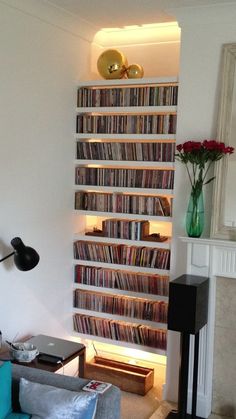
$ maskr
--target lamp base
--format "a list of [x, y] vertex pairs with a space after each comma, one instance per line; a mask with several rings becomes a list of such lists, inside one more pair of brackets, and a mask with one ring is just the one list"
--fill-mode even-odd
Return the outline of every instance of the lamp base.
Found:
[[178, 410], [172, 410], [166, 417], [166, 419], [205, 419], [203, 418], [198, 416], [194, 416], [190, 414], [181, 414], [183, 413], [176, 411]]

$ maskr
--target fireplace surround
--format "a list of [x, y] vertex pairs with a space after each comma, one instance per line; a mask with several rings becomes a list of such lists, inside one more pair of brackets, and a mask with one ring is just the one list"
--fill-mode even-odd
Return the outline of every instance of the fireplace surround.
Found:
[[[187, 246], [186, 274], [205, 276], [210, 278], [209, 291], [208, 323], [200, 332], [200, 341], [199, 360], [198, 381], [197, 408], [197, 415], [206, 418], [211, 414], [212, 408], [213, 372], [214, 345], [215, 331], [216, 288], [217, 280], [220, 278], [236, 280], [236, 242], [213, 239], [200, 239], [181, 237], [180, 239], [183, 244]], [[190, 368], [188, 391], [188, 409], [191, 410], [190, 402], [192, 398], [191, 389], [192, 391], [192, 369]], [[193, 361], [193, 338], [190, 345], [190, 366]]]

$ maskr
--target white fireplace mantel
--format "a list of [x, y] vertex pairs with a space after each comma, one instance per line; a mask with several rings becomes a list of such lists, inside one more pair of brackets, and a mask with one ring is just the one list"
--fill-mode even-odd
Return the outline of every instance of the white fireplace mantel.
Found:
[[[212, 394], [213, 368], [214, 338], [215, 320], [216, 281], [217, 277], [232, 278], [236, 278], [236, 242], [213, 239], [200, 239], [185, 237], [181, 237], [180, 240], [187, 245], [187, 254], [186, 273], [196, 275], [210, 277], [209, 295], [208, 323], [200, 332], [200, 341], [198, 381], [198, 390], [197, 415], [206, 418], [211, 414]], [[189, 401], [188, 410], [191, 410], [190, 402], [192, 397], [192, 369], [190, 366], [189, 383], [188, 389]], [[190, 365], [192, 365], [193, 359], [193, 340], [192, 338], [190, 352]]]

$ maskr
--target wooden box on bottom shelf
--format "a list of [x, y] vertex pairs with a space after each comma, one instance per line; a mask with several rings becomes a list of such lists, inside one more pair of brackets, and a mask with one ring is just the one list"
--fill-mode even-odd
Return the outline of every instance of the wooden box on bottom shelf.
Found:
[[86, 363], [85, 373], [85, 377], [91, 379], [109, 382], [118, 387], [124, 391], [130, 392], [142, 395], [144, 395], [153, 387], [154, 377], [154, 369], [142, 367], [109, 359], [104, 358], [96, 356], [88, 363]]

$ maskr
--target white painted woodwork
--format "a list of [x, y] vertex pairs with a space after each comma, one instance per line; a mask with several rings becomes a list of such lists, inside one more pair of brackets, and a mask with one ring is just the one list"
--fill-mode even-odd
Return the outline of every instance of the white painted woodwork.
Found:
[[[215, 319], [215, 309], [216, 285], [217, 277], [232, 278], [236, 279], [236, 242], [226, 241], [214, 239], [196, 239], [183, 237], [179, 240], [187, 244], [187, 250], [186, 273], [196, 275], [209, 277], [210, 281], [209, 292], [209, 298], [208, 321], [207, 325], [202, 328], [200, 332], [199, 370], [198, 377], [198, 392], [197, 415], [201, 417], [208, 418], [211, 412], [212, 396], [213, 362], [214, 341]], [[190, 403], [192, 395], [192, 368], [190, 368], [188, 392], [188, 405], [189, 413], [191, 408]], [[193, 338], [191, 342], [190, 359], [190, 366], [193, 364]]]

